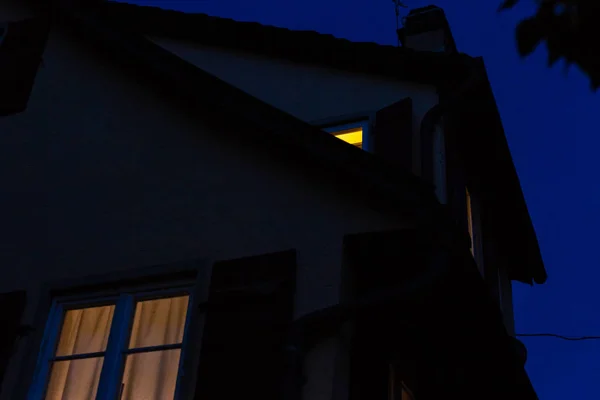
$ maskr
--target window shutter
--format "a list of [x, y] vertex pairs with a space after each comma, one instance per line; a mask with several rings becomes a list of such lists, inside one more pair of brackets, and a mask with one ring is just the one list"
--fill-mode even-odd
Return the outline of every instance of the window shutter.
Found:
[[445, 398], [450, 393], [464, 399], [504, 399], [509, 398], [536, 399], [513, 342], [506, 332], [499, 309], [488, 292], [467, 249], [462, 249], [453, 244], [450, 249], [432, 237], [415, 230], [358, 235], [345, 243], [352, 266], [354, 291], [357, 295], [408, 280], [431, 262], [443, 263], [448, 272], [433, 287], [405, 303], [382, 307], [368, 316], [357, 319], [351, 345], [350, 400], [387, 399], [390, 385], [389, 363], [394, 364], [396, 383], [402, 382], [412, 391], [416, 400]]
[[264, 400], [280, 400], [285, 368], [284, 346], [293, 316], [296, 270], [296, 257], [295, 250], [216, 263], [212, 273], [196, 386], [195, 400], [212, 400], [254, 398]]
[[0, 25], [0, 116], [5, 116], [21, 112], [26, 109], [37, 71], [43, 53], [49, 30], [48, 20], [41, 18], [32, 18], [30, 19]]
[[373, 152], [392, 164], [401, 166], [412, 172], [412, 142], [413, 128], [412, 121], [412, 99], [409, 97], [376, 111], [372, 137], [373, 143]]
[[2, 329], [0, 329], [0, 390], [4, 376], [14, 349], [17, 339], [21, 332], [21, 323], [22, 315], [24, 311], [26, 302], [26, 291], [14, 291], [0, 294], [0, 310], [2, 310]]
[[[368, 316], [357, 319], [351, 345], [350, 400], [375, 399], [387, 399], [391, 383], [390, 369], [392, 365], [400, 374], [404, 383], [416, 394], [418, 390], [417, 383], [414, 377], [417, 357], [420, 349], [416, 349], [412, 336], [416, 334], [404, 325], [404, 321], [415, 321], [415, 315], [408, 315], [409, 310], [399, 307], [391, 306], [378, 309]], [[355, 235], [346, 239], [345, 244], [351, 264], [354, 296], [360, 296], [382, 289], [395, 287], [417, 276], [427, 266], [428, 258], [431, 253], [431, 242], [424, 233], [411, 229], [397, 231], [383, 232]], [[402, 345], [411, 342], [411, 348]]]

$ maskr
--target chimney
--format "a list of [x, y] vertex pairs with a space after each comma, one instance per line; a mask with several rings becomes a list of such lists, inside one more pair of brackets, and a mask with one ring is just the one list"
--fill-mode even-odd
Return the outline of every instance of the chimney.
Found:
[[443, 9], [433, 5], [428, 6], [411, 10], [407, 16], [403, 19], [403, 27], [398, 30], [398, 37], [403, 47], [410, 48], [419, 51], [423, 51], [453, 53], [457, 52], [456, 46], [447, 20]]

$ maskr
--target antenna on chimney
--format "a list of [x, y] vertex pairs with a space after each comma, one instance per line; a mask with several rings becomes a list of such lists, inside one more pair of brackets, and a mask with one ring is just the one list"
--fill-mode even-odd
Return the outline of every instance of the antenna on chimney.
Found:
[[[400, 28], [400, 21], [401, 23], [400, 14], [400, 8], [408, 8], [408, 6], [404, 4], [401, 0], [392, 0], [395, 6], [396, 24], [396, 31], [397, 33]], [[397, 46], [400, 47], [400, 39], [398, 36], [398, 39]]]

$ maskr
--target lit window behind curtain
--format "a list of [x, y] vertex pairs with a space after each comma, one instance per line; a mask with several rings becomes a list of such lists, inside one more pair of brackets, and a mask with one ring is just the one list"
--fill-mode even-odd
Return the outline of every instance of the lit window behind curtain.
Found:
[[[157, 350], [132, 354], [127, 355], [122, 383], [122, 400], [171, 400], [174, 396], [181, 349]], [[129, 349], [176, 344], [181, 344], [183, 339], [188, 302], [188, 295], [137, 302], [129, 345]]]
[[[55, 353], [56, 357], [79, 355], [101, 352], [106, 350], [110, 329], [115, 307], [114, 305], [72, 310], [67, 310], [64, 316], [58, 345]], [[73, 360], [53, 361], [46, 397], [47, 400], [94, 400], [97, 390], [104, 357], [92, 357]]]

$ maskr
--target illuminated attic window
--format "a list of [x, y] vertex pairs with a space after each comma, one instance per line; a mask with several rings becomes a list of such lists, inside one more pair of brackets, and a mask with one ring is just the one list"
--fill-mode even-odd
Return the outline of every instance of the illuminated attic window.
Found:
[[342, 125], [331, 126], [323, 128], [323, 130], [332, 134], [336, 137], [346, 142], [364, 150], [369, 150], [368, 125], [368, 121], [360, 121]]

